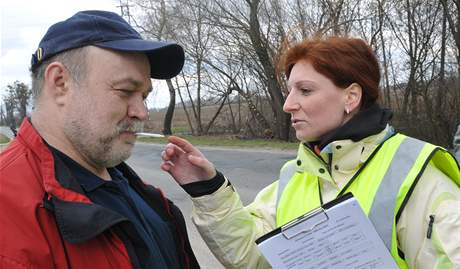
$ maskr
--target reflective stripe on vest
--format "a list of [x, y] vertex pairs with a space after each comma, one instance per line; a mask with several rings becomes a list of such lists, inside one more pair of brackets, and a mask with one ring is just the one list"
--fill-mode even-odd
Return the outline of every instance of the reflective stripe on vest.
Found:
[[389, 250], [391, 250], [392, 236], [392, 232], [395, 210], [396, 199], [400, 188], [410, 170], [413, 166], [425, 144], [424, 142], [407, 136], [406, 139], [402, 142], [392, 160], [378, 189], [368, 215], [381, 238]]
[[[394, 155], [390, 165], [387, 169], [375, 196], [370, 210], [368, 216], [374, 225], [378, 233], [389, 250], [391, 249], [392, 236], [392, 232], [395, 210], [395, 203], [398, 192], [408, 173], [412, 167], [416, 160], [425, 143], [419, 140], [409, 137], [405, 137]], [[285, 188], [295, 173], [297, 168], [295, 162], [290, 162], [284, 166], [280, 173], [277, 198], [277, 209], [282, 194]]]
[[297, 167], [296, 168], [296, 163], [293, 161], [289, 161], [280, 171], [280, 173], [278, 185], [277, 200], [276, 205], [277, 209], [281, 195], [289, 181], [292, 177], [296, 171]]

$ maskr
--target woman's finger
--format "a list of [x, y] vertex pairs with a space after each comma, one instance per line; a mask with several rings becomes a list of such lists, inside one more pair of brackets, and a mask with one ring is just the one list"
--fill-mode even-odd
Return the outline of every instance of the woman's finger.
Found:
[[198, 151], [191, 143], [184, 139], [176, 136], [169, 136], [168, 139], [169, 142], [177, 146], [187, 153], [197, 152]]

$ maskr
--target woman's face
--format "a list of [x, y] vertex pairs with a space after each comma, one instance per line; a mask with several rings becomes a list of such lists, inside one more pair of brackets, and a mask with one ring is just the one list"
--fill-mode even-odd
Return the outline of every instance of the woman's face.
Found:
[[334, 83], [327, 77], [317, 72], [309, 62], [304, 60], [299, 60], [293, 67], [288, 82], [288, 94], [283, 109], [286, 113], [290, 113], [292, 125], [296, 131], [296, 138], [303, 142], [310, 142], [320, 140], [322, 136], [332, 131], [342, 125], [347, 120], [347, 113], [345, 113], [346, 105], [346, 98], [347, 91], [334, 85]]

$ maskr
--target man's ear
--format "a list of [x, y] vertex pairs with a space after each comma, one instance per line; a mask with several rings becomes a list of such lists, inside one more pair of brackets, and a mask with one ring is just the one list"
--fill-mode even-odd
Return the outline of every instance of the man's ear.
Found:
[[71, 82], [71, 77], [68, 70], [62, 63], [58, 62], [51, 62], [47, 67], [45, 71], [44, 77], [44, 81], [45, 87], [48, 91], [49, 96], [54, 99], [55, 103], [59, 105], [63, 105], [67, 96], [69, 95], [69, 89]]
[[345, 89], [344, 88], [345, 100], [345, 110], [349, 113], [355, 112], [359, 110], [360, 105], [362, 97], [362, 87], [357, 83], [352, 83], [352, 84]]

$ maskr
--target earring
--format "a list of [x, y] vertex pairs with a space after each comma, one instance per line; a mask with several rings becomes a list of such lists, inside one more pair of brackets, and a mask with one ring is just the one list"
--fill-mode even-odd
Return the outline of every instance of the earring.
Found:
[[347, 115], [350, 113], [349, 108], [346, 108], [345, 111]]

